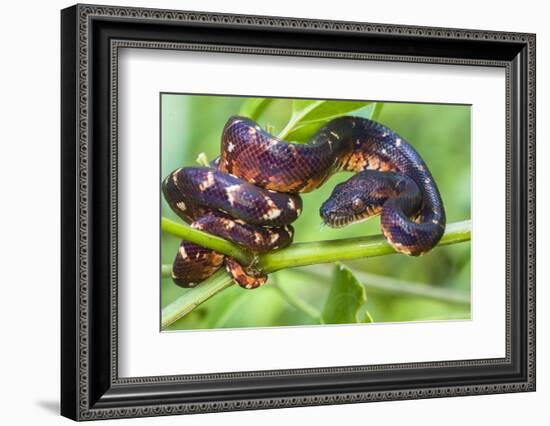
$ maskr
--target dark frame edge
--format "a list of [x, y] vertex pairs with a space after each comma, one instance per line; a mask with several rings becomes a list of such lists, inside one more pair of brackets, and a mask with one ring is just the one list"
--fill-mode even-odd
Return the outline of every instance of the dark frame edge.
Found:
[[77, 295], [78, 290], [77, 249], [76, 239], [77, 227], [77, 148], [77, 66], [78, 38], [77, 34], [78, 16], [78, 5], [61, 10], [61, 153], [61, 295], [61, 398], [60, 411], [62, 415], [74, 420], [78, 419], [79, 415], [78, 404], [78, 336], [77, 324], [78, 322]]
[[[534, 263], [534, 209], [534, 176], [534, 131], [528, 128], [534, 125], [534, 75], [530, 66], [534, 61], [535, 34], [518, 34], [524, 40], [515, 42], [519, 52], [515, 60], [510, 62], [511, 74], [525, 76], [525, 80], [512, 78], [515, 91], [512, 95], [513, 140], [519, 142], [520, 147], [514, 150], [513, 164], [514, 190], [520, 192], [515, 204], [520, 204], [514, 214], [524, 219], [523, 225], [518, 228], [522, 221], [513, 221], [515, 245], [522, 250], [520, 260], [514, 262], [515, 276], [520, 282], [513, 295], [515, 299], [514, 322], [516, 329], [513, 334], [517, 337], [516, 351], [513, 355], [515, 373], [506, 378], [480, 385], [466, 391], [457, 383], [457, 393], [447, 394], [438, 392], [436, 387], [422, 388], [419, 394], [404, 389], [402, 397], [385, 391], [368, 398], [348, 394], [320, 396], [316, 399], [301, 396], [275, 397], [275, 405], [270, 405], [263, 397], [257, 397], [258, 403], [246, 400], [217, 399], [217, 404], [199, 402], [184, 408], [181, 403], [165, 400], [151, 405], [146, 403], [128, 404], [132, 391], [139, 392], [145, 390], [144, 384], [126, 384], [109, 383], [107, 389], [95, 390], [79, 383], [79, 375], [86, 371], [89, 386], [92, 378], [86, 368], [79, 366], [79, 334], [89, 326], [79, 314], [79, 265], [78, 261], [79, 213], [78, 209], [79, 173], [79, 115], [79, 76], [78, 58], [80, 49], [90, 47], [79, 39], [78, 26], [84, 7], [101, 7], [96, 5], [79, 5], [62, 10], [61, 55], [62, 80], [61, 89], [62, 107], [61, 121], [62, 133], [61, 153], [62, 167], [61, 181], [62, 193], [62, 295], [62, 332], [61, 349], [62, 355], [61, 414], [74, 420], [102, 418], [151, 416], [158, 415], [288, 407], [418, 398], [526, 391], [535, 391], [534, 358], [529, 358], [530, 335], [534, 332], [534, 317], [529, 312], [528, 297], [534, 297]], [[279, 18], [293, 21], [328, 22], [288, 18]], [[214, 15], [207, 12], [190, 12], [202, 16]], [[532, 292], [527, 292], [531, 282], [533, 287]], [[498, 381], [505, 386], [496, 388]], [[241, 15], [216, 15], [237, 17]], [[533, 241], [533, 249], [528, 248]]]

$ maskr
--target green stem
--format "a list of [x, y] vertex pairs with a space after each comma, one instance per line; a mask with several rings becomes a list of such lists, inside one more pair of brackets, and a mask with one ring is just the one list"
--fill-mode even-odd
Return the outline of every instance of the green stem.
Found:
[[[264, 254], [256, 258], [239, 247], [227, 241], [195, 229], [183, 226], [164, 218], [162, 218], [162, 230], [173, 234], [179, 237], [235, 258], [242, 264], [257, 272], [269, 273], [281, 269], [323, 263], [331, 263], [338, 260], [347, 260], [385, 255], [395, 253], [393, 249], [382, 235], [362, 237], [347, 239], [293, 244], [285, 249]], [[163, 309], [162, 314], [162, 329], [188, 313], [215, 294], [230, 286], [232, 282], [227, 274], [221, 270], [195, 288], [190, 290]], [[437, 247], [471, 240], [471, 220], [447, 224], [446, 231]], [[162, 271], [164, 276], [168, 269], [163, 267]]]
[[191, 289], [178, 298], [173, 302], [166, 306], [162, 311], [162, 317], [161, 328], [164, 329], [193, 310], [211, 297], [233, 284], [231, 277], [226, 273], [224, 269], [220, 269], [207, 280], [203, 282], [197, 287]]
[[[386, 276], [364, 272], [346, 264], [346, 266], [352, 270], [355, 277], [366, 286], [369, 294], [376, 292], [404, 296], [420, 297], [455, 304], [462, 304], [466, 305], [470, 304], [470, 298], [468, 293], [459, 290], [434, 286], [421, 283], [412, 282]], [[322, 279], [329, 277], [333, 267], [329, 265], [323, 266], [317, 265], [314, 267], [307, 267], [294, 270], [293, 272]]]
[[167, 232], [184, 240], [194, 243], [203, 247], [209, 248], [218, 252], [234, 258], [240, 263], [246, 265], [252, 262], [254, 256], [242, 248], [224, 239], [190, 227], [179, 224], [164, 217], [161, 218], [161, 228], [163, 232]]
[[[326, 241], [299, 243], [293, 244], [285, 249], [264, 254], [258, 258], [256, 268], [265, 272], [272, 272], [286, 268], [338, 261], [379, 256], [396, 252], [382, 235]], [[437, 246], [442, 246], [470, 240], [471, 226], [470, 220], [447, 225], [446, 231]]]

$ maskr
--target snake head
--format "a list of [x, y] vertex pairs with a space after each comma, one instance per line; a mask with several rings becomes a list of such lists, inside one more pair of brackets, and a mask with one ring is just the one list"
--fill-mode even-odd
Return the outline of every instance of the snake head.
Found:
[[396, 191], [395, 185], [388, 177], [393, 177], [393, 173], [382, 173], [377, 171], [367, 170], [355, 175], [348, 180], [335, 186], [331, 195], [322, 205], [320, 209], [320, 214], [323, 221], [326, 225], [335, 228], [343, 227], [353, 223], [357, 223], [368, 219], [380, 213], [383, 205], [389, 197], [395, 195]]

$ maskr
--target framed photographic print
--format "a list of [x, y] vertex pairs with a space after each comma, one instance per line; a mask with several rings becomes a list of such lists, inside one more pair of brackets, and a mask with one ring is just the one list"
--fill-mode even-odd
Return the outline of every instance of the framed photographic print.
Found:
[[76, 420], [146, 416], [527, 391], [535, 390], [535, 35], [527, 34], [84, 5], [76, 5], [61, 12], [62, 40], [62, 414]]

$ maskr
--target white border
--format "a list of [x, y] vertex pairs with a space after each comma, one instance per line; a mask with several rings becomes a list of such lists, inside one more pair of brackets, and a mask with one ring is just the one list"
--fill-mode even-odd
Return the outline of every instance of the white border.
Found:
[[[505, 357], [505, 78], [503, 69], [480, 67], [354, 61], [192, 52], [121, 49], [119, 61], [119, 377], [126, 377], [373, 364]], [[472, 243], [472, 320], [417, 323], [227, 330], [180, 333], [159, 333], [158, 255], [159, 251], [158, 209], [159, 185], [159, 92], [209, 93], [266, 96], [360, 99], [374, 99], [392, 101], [457, 103], [472, 104], [472, 216], [474, 225]]]

